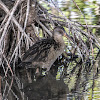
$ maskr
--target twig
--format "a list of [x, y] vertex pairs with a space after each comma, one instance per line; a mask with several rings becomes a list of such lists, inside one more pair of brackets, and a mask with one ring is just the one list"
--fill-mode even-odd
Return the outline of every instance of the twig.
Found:
[[39, 23], [42, 28], [51, 36], [52, 36], [52, 34], [42, 23], [38, 20], [37, 19], [37, 23]]
[[14, 75], [9, 63], [8, 62], [5, 56], [3, 54], [4, 59], [6, 62], [8, 66], [6, 70], [5, 75], [7, 78], [8, 67], [10, 69], [12, 76]]
[[[9, 24], [14, 13], [18, 5], [21, 1], [20, 0], [16, 0], [18, 1], [16, 2], [14, 7], [13, 7], [9, 17], [7, 22], [6, 23], [1, 37], [0, 41], [0, 45], [1, 45], [1, 41], [2, 41], [6, 33], [7, 28]], [[2, 4], [1, 0], [0, 2], [0, 6]]]
[[30, 6], [30, 0], [27, 0], [27, 8], [26, 13], [26, 17], [24, 25], [24, 30], [25, 30], [28, 18], [29, 14]]
[[86, 25], [87, 30], [89, 31], [87, 25], [88, 25], [84, 14], [83, 14], [81, 10], [78, 6], [74, 0], [72, 0], [81, 13], [83, 15]]
[[[13, 21], [20, 31], [21, 32], [25, 35], [25, 37], [29, 39], [30, 42], [33, 42], [31, 40], [27, 35], [24, 30], [14, 17], [12, 15], [12, 19], [11, 20]], [[0, 5], [5, 12], [10, 15], [10, 12], [4, 3], [0, 1]]]

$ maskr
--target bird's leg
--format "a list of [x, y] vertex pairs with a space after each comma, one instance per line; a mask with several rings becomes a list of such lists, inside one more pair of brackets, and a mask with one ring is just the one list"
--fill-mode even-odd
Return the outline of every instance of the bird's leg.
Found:
[[26, 66], [26, 72], [29, 84], [30, 83], [32, 83], [32, 81], [34, 78], [35, 73], [35, 69], [33, 64], [29, 65], [31, 66]]
[[30, 68], [29, 70], [26, 70], [27, 75], [29, 83], [32, 83], [31, 72]]
[[47, 72], [49, 72], [50, 68], [51, 67], [47, 67], [46, 73]]
[[36, 68], [36, 72], [34, 73], [39, 74], [40, 73], [40, 69], [38, 68]]
[[35, 73], [36, 80], [40, 75], [41, 77], [42, 72], [41, 74], [41, 68], [39, 67], [37, 67]]
[[46, 75], [48, 75], [50, 72], [49, 73], [50, 67], [47, 67], [46, 71]]

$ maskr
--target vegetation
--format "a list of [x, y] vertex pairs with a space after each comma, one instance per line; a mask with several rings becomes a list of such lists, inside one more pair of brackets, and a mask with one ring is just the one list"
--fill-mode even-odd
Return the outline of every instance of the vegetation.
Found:
[[[100, 41], [98, 36], [92, 32], [99, 32], [95, 29], [97, 28], [92, 29], [93, 26], [88, 25], [86, 20], [88, 16], [94, 15], [94, 12], [91, 12], [91, 15], [87, 15], [84, 10], [83, 5], [86, 9], [89, 5], [88, 3], [86, 4], [82, 0], [81, 4], [77, 5], [77, 2], [81, 2], [78, 0], [74, 0], [66, 2], [69, 4], [72, 3], [72, 5], [69, 10], [69, 6], [67, 7], [62, 7], [61, 9], [57, 6], [53, 0], [51, 0], [51, 2], [44, 0], [39, 1], [35, 0], [16, 0], [15, 2], [12, 0], [3, 0], [1, 1], [0, 2], [0, 69], [1, 77], [3, 85], [2, 96], [3, 99], [9, 98], [9, 100], [10, 100], [14, 98], [20, 99], [18, 98], [24, 98], [24, 95], [23, 95], [21, 90], [19, 89], [23, 89], [22, 84], [26, 85], [26, 82], [31, 82], [28, 80], [34, 80], [29, 77], [28, 78], [28, 73], [25, 77], [21, 77], [20, 74], [22, 71], [19, 74], [17, 67], [21, 60], [22, 56], [25, 52], [31, 46], [37, 41], [42, 38], [47, 38], [48, 36], [52, 36], [52, 31], [55, 26], [61, 26], [65, 28], [66, 32], [70, 35], [71, 39], [67, 40], [65, 37], [66, 48], [65, 51], [62, 55], [54, 64], [51, 69], [51, 71], [52, 75], [58, 79], [62, 79], [63, 78], [65, 82], [68, 86], [70, 91], [82, 91], [80, 92], [86, 91], [86, 87], [87, 83], [84, 81], [88, 81], [90, 77], [90, 73], [93, 78], [93, 79], [92, 83], [90, 87], [94, 88], [94, 78], [98, 76], [99, 68], [95, 65], [98, 63], [96, 60], [100, 61], [99, 57], [100, 55]], [[71, 20], [71, 12], [77, 12], [78, 16], [81, 17], [77, 22], [74, 18], [74, 20]], [[97, 25], [100, 23], [97, 18], [94, 22], [93, 20], [93, 25]], [[82, 80], [83, 74], [85, 71], [85, 79]], [[73, 83], [73, 78], [75, 83], [75, 84], [70, 85], [70, 83]], [[91, 4], [93, 10], [96, 7]], [[14, 93], [16, 89], [17, 89], [18, 94]], [[25, 74], [27, 73], [27, 72], [24, 68]], [[55, 69], [54, 66], [58, 66]], [[52, 83], [48, 84], [51, 85]], [[88, 23], [91, 24], [91, 22]], [[100, 17], [95, 17], [98, 18]], [[30, 71], [29, 69], [28, 72]]]

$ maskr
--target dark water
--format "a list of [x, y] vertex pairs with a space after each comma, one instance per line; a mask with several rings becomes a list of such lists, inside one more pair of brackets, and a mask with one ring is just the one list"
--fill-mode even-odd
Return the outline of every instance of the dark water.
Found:
[[[3, 81], [2, 86], [4, 85], [3, 90], [2, 88], [3, 95], [5, 95], [3, 99], [6, 100], [5, 98], [6, 98], [7, 96], [8, 100], [99, 100], [100, 98], [100, 59], [100, 53], [96, 61], [93, 66], [89, 66], [84, 64], [80, 61], [79, 63], [71, 62], [71, 61], [64, 65], [57, 61], [55, 63], [52, 67], [50, 71], [46, 75], [44, 72], [46, 71], [43, 71], [41, 76], [37, 76], [33, 74], [35, 73], [33, 69], [27, 69], [29, 70], [23, 69], [17, 69], [16, 72], [16, 77], [15, 75], [12, 79], [10, 74], [9, 73], [7, 80], [6, 77]], [[56, 63], [60, 63], [61, 64], [60, 66]], [[97, 69], [98, 67], [98, 71]], [[86, 68], [87, 67], [89, 68]], [[8, 91], [9, 90], [11, 91]]]

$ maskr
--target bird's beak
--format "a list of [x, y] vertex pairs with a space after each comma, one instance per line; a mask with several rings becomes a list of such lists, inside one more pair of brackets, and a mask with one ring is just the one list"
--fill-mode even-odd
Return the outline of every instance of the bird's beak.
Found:
[[70, 40], [74, 43], [73, 39], [66, 33], [64, 33], [64, 37], [65, 37]]

